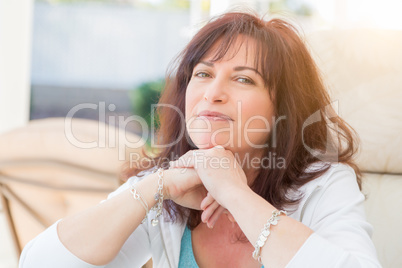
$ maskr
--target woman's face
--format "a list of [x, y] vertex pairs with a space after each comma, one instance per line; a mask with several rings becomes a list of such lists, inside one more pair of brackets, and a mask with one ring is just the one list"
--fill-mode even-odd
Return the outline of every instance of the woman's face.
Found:
[[260, 150], [267, 142], [273, 114], [273, 105], [261, 73], [255, 66], [254, 60], [256, 56], [255, 46], [256, 40], [249, 38], [245, 41], [241, 35], [220, 61], [212, 62], [217, 43], [194, 68], [192, 76], [187, 88], [185, 109], [187, 130], [193, 143], [199, 148], [210, 148], [217, 145], [221, 145], [235, 153], [242, 153], [253, 152], [253, 149]]

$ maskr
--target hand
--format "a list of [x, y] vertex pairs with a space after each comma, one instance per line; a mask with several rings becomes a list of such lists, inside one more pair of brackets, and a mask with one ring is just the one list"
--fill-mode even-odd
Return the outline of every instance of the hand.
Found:
[[225, 196], [231, 192], [232, 187], [242, 187], [247, 186], [247, 180], [245, 175], [239, 164], [236, 161], [233, 154], [229, 151], [220, 146], [218, 146], [211, 149], [189, 151], [178, 160], [170, 163], [171, 168], [185, 167], [190, 168], [194, 168], [208, 191], [209, 191], [209, 195], [205, 198], [201, 204], [201, 207], [204, 211], [202, 217], [203, 222], [207, 222], [208, 226], [213, 225], [222, 213], [227, 213], [231, 221], [235, 220], [225, 208], [224, 209]]
[[201, 203], [201, 208], [203, 211], [201, 218], [202, 222], [206, 223], [209, 228], [213, 228], [213, 227], [222, 214], [226, 214], [228, 218], [232, 223], [236, 222], [234, 218], [229, 211], [222, 206], [208, 193]]
[[201, 210], [200, 205], [203, 200], [207, 194], [207, 190], [206, 190], [194, 169], [185, 169], [177, 168], [177, 169], [164, 170], [164, 179], [165, 189], [164, 194], [166, 199], [170, 199], [181, 206], [197, 210]]
[[[168, 174], [173, 176], [176, 178], [181, 178], [182, 182], [178, 181], [179, 187], [170, 185], [166, 191], [165, 196], [166, 194], [167, 199], [172, 199], [176, 203], [182, 206], [195, 209], [204, 211], [201, 216], [202, 221], [208, 225], [211, 229], [215, 223], [223, 213], [229, 215], [230, 213], [224, 208], [218, 204], [210, 194], [208, 194], [205, 188], [202, 184], [193, 186], [191, 185], [195, 181], [184, 179], [187, 174], [183, 174], [188, 171], [191, 177], [191, 173], [195, 173], [195, 176], [199, 179], [194, 169], [187, 168], [183, 169], [176, 167], [176, 171], [180, 170], [180, 174]], [[233, 222], [235, 222], [233, 216], [230, 215], [229, 219]], [[202, 182], [199, 180], [200, 184]]]

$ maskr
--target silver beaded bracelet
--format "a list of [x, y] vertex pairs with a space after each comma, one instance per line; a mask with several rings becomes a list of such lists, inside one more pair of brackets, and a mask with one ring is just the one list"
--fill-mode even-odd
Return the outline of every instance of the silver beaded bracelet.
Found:
[[163, 181], [164, 170], [161, 168], [160, 167], [157, 171], [158, 177], [158, 187], [157, 191], [154, 196], [154, 198], [157, 202], [151, 209], [157, 212], [155, 218], [151, 220], [152, 227], [153, 226], [157, 226], [159, 222], [158, 218], [161, 216], [163, 207], [163, 201], [164, 197], [163, 193], [164, 179]]
[[277, 211], [279, 210], [273, 210], [272, 215], [264, 226], [261, 232], [255, 245], [255, 249], [252, 255], [255, 260], [258, 260], [259, 263], [262, 264], [261, 257], [261, 248], [265, 245], [267, 238], [270, 234], [270, 226], [273, 225], [277, 225], [278, 221], [280, 218], [280, 214], [288, 215], [287, 214], [287, 212], [283, 210]]

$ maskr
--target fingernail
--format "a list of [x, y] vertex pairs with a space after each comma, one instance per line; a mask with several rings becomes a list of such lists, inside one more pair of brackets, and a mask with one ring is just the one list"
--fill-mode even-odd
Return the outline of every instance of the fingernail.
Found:
[[216, 145], [215, 147], [214, 145], [214, 148], [219, 149], [224, 149], [224, 147], [220, 145]]

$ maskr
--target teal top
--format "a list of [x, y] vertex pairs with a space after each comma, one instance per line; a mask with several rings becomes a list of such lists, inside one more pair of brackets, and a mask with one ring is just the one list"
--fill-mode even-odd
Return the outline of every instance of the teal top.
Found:
[[[181, 242], [181, 245], [179, 263], [178, 268], [199, 268], [198, 264], [196, 262], [193, 251], [192, 247], [192, 243], [191, 232], [186, 225]], [[261, 267], [264, 268], [264, 266]]]
[[192, 245], [191, 231], [189, 230], [187, 226], [186, 225], [181, 242], [181, 245], [179, 262], [178, 268], [198, 268], [193, 252]]

